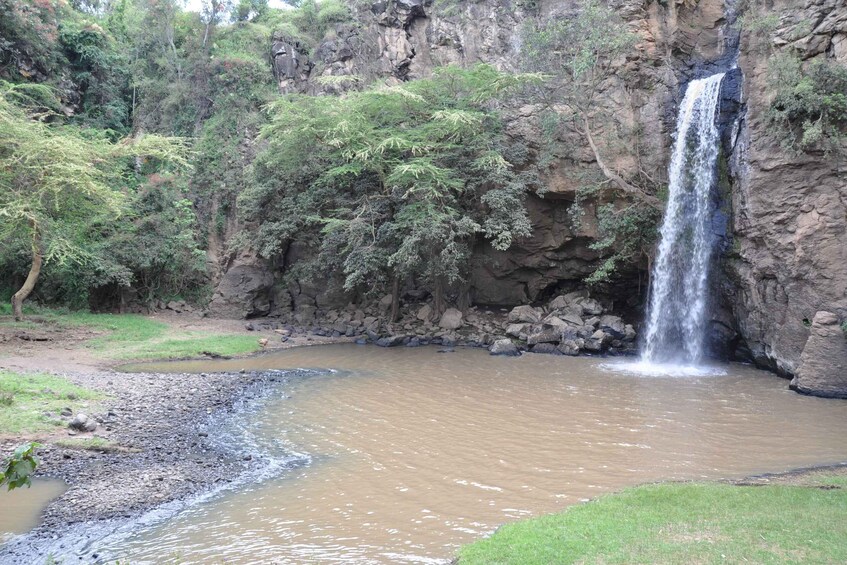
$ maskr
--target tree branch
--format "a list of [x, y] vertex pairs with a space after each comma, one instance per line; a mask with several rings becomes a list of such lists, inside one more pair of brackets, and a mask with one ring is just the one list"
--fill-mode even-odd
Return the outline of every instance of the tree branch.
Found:
[[583, 132], [593, 152], [596, 161], [604, 176], [617, 186], [620, 190], [659, 210], [663, 209], [663, 204], [658, 198], [627, 182], [613, 170], [606, 165], [602, 158], [599, 150], [592, 136], [587, 118], [583, 117]]

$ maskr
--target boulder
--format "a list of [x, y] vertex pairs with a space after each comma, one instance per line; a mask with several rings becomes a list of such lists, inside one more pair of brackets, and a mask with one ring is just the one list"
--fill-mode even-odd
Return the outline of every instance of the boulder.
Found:
[[225, 318], [249, 318], [267, 315], [271, 309], [271, 295], [273, 284], [273, 275], [261, 261], [248, 259], [238, 259], [233, 265], [222, 277], [216, 288], [208, 308], [210, 315]]
[[462, 312], [454, 308], [448, 308], [441, 317], [439, 323], [439, 327], [450, 330], [454, 330], [459, 328], [463, 325], [462, 316]]
[[387, 312], [391, 307], [393, 299], [392, 294], [386, 294], [379, 300], [378, 306], [379, 310], [383, 312]]
[[394, 335], [396, 336], [391, 336], [380, 338], [376, 340], [376, 345], [383, 347], [394, 347], [399, 346], [403, 344], [407, 336], [399, 335]]
[[543, 310], [539, 308], [534, 308], [528, 305], [524, 305], [513, 308], [508, 314], [507, 319], [510, 322], [516, 322], [537, 323], [541, 321], [543, 314]]
[[557, 316], [551, 314], [544, 318], [543, 323], [553, 326], [560, 327], [567, 327], [568, 325], [566, 322]]
[[565, 355], [574, 356], [579, 354], [580, 350], [584, 345], [583, 340], [579, 339], [574, 340], [568, 339], [559, 344], [557, 348], [560, 353]]
[[566, 308], [569, 304], [566, 300], [564, 296], [558, 296], [548, 303], [548, 310], [560, 310]]
[[99, 424], [92, 418], [83, 413], [79, 413], [69, 422], [68, 427], [74, 430], [84, 432], [92, 432], [96, 430]]
[[624, 341], [630, 342], [635, 340], [637, 335], [632, 325], [629, 324], [625, 325]]
[[431, 319], [433, 310], [429, 304], [426, 304], [419, 308], [416, 314], [416, 318], [421, 321], [428, 321]]
[[544, 354], [562, 355], [562, 352], [558, 350], [557, 346], [552, 343], [539, 343], [535, 345], [529, 350], [533, 353]]
[[584, 322], [580, 316], [570, 313], [564, 313], [560, 318], [565, 322], [572, 325], [580, 327], [583, 326]]
[[798, 392], [818, 396], [840, 398], [847, 398], [847, 334], [842, 328], [836, 315], [827, 311], [819, 311], [815, 314], [810, 330], [810, 334], [801, 354], [800, 365], [791, 383], [791, 387]]
[[590, 316], [595, 316], [599, 315], [603, 313], [603, 307], [597, 300], [589, 298], [580, 298], [574, 302], [581, 307], [584, 314]]
[[531, 325], [524, 323], [515, 323], [507, 326], [506, 331], [507, 335], [526, 341], [528, 335], [527, 333]]
[[489, 349], [490, 355], [516, 356], [520, 356], [520, 352], [513, 342], [508, 339], [499, 339], [494, 342]]
[[599, 329], [600, 329], [617, 339], [621, 339], [625, 337], [626, 333], [626, 328], [621, 318], [613, 315], [602, 315], [599, 320]]
[[528, 345], [533, 345], [541, 343], [557, 343], [561, 341], [562, 332], [561, 327], [544, 324], [538, 326], [534, 326], [530, 333], [529, 333], [527, 341]]

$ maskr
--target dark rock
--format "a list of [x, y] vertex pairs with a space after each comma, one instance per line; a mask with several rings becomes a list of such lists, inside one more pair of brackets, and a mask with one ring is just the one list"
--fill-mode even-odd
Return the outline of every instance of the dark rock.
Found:
[[562, 355], [562, 353], [557, 346], [552, 343], [539, 343], [531, 347], [530, 351], [533, 353], [543, 354], [547, 354]]
[[381, 347], [394, 347], [402, 345], [407, 336], [397, 335], [377, 339], [375, 343]]
[[96, 430], [98, 426], [98, 424], [96, 420], [82, 413], [78, 413], [69, 423], [67, 426], [73, 430], [84, 432], [92, 432]]

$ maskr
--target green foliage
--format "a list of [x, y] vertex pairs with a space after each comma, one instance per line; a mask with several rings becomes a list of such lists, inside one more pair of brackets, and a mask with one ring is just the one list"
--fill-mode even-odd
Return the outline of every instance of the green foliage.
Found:
[[6, 485], [9, 491], [25, 486], [29, 487], [31, 484], [31, 476], [35, 471], [39, 463], [35, 455], [35, 450], [42, 446], [37, 443], [30, 442], [17, 447], [0, 471], [0, 486]]
[[0, 0], [0, 77], [9, 80], [24, 80], [47, 76], [57, 70], [61, 64], [61, 52], [53, 47], [58, 39], [58, 16], [63, 12], [61, 3], [53, 0], [36, 0], [29, 2], [22, 2], [18, 0]]
[[313, 0], [302, 0], [292, 4], [295, 8], [283, 10], [269, 10], [260, 18], [256, 20], [267, 25], [280, 34], [299, 42], [311, 49], [315, 48], [320, 42], [337, 24], [353, 22], [352, 14], [348, 5], [340, 0], [324, 0], [320, 2]]
[[847, 127], [847, 67], [836, 61], [825, 59], [816, 59], [805, 64], [792, 53], [781, 53], [771, 59], [768, 70], [769, 85], [774, 95], [773, 102], [765, 113], [771, 136], [786, 149], [797, 153], [805, 151], [841, 152], [844, 132]]
[[184, 190], [180, 188], [178, 178], [173, 176], [151, 175], [134, 196], [128, 211], [118, 223], [113, 224], [115, 231], [103, 240], [101, 255], [112, 259], [105, 264], [121, 265], [130, 273], [130, 280], [125, 282], [124, 286], [133, 286], [144, 303], [151, 303], [155, 298], [188, 294], [202, 285], [205, 278], [205, 252], [198, 247], [196, 218], [191, 201], [186, 198]]
[[548, 73], [555, 79], [547, 85], [553, 88], [561, 103], [571, 105], [580, 118], [592, 109], [595, 95], [601, 83], [609, 79], [614, 65], [623, 57], [633, 51], [638, 38], [612, 9], [597, 0], [584, 0], [578, 4], [572, 17], [541, 18], [527, 21], [522, 30], [523, 58], [532, 70]]
[[710, 563], [742, 562], [761, 563], [806, 562], [811, 563], [842, 563], [847, 559], [847, 523], [842, 519], [847, 503], [847, 490], [791, 486], [736, 486], [724, 484], [688, 484], [673, 483], [636, 487], [583, 504], [570, 507], [564, 512], [505, 525], [488, 538], [461, 548], [458, 560], [464, 565], [546, 564], [555, 563]]
[[271, 105], [271, 122], [261, 133], [268, 146], [254, 164], [255, 183], [239, 196], [238, 206], [245, 220], [256, 227], [241, 238], [267, 258], [280, 255], [294, 238], [310, 240], [321, 250], [310, 264], [314, 272], [343, 272], [345, 289], [375, 290], [398, 277], [415, 276], [432, 285], [461, 280], [476, 235], [484, 236], [498, 249], [508, 248], [514, 239], [529, 235], [530, 225], [524, 205], [525, 192], [534, 179], [531, 174], [517, 172], [504, 156], [502, 126], [488, 103], [501, 93], [510, 91], [521, 81], [483, 65], [465, 71], [451, 66], [437, 70], [432, 79], [412, 81], [396, 87], [378, 87], [340, 97], [290, 96]]
[[[44, 87], [0, 83], [0, 219], [0, 253], [0, 259], [10, 263], [8, 252], [19, 253], [25, 247], [33, 262], [42, 260], [63, 267], [70, 265], [91, 272], [102, 271], [102, 254], [97, 253], [96, 243], [102, 239], [102, 226], [115, 221], [124, 211], [135, 173], [133, 158], [147, 159], [151, 166], [166, 160], [179, 167], [187, 166], [187, 154], [184, 142], [178, 139], [147, 136], [112, 144], [102, 132], [48, 123], [55, 115], [38, 108], [37, 102], [44, 97]], [[126, 283], [118, 269], [113, 274], [116, 283]]]

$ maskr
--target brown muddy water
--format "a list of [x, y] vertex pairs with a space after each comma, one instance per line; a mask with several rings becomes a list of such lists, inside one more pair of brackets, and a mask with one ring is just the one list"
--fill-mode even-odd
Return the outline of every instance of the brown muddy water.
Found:
[[338, 345], [296, 349], [239, 360], [145, 365], [143, 370], [185, 372], [329, 367], [338, 371], [295, 379], [262, 403], [247, 427], [256, 445], [271, 452], [304, 454], [309, 462], [197, 504], [160, 524], [137, 530], [132, 536], [104, 547], [104, 553], [137, 563], [189, 563], [352, 563], [441, 562], [450, 558], [459, 545], [479, 539], [503, 523], [554, 511], [627, 486], [658, 480], [729, 478], [847, 460], [847, 402], [801, 396], [787, 389], [787, 381], [743, 365], [723, 365], [724, 376], [679, 377], [634, 375], [616, 370], [617, 360], [528, 355], [517, 358], [491, 357], [486, 351], [461, 349], [441, 354], [434, 348], [378, 348], [370, 346]]
[[65, 492], [67, 488], [64, 482], [57, 480], [34, 480], [30, 488], [26, 487], [7, 492], [6, 487], [0, 488], [0, 544], [17, 534], [23, 534], [38, 524], [41, 513], [50, 501]]

